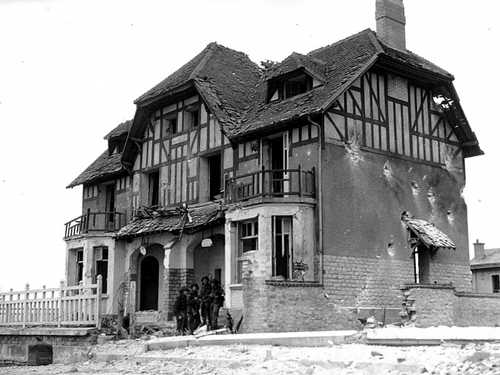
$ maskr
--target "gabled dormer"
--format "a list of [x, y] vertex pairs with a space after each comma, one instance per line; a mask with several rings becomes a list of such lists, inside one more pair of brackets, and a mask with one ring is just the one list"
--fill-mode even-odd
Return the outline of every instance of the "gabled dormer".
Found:
[[320, 60], [316, 59], [294, 52], [282, 62], [268, 67], [267, 76], [267, 102], [273, 102], [293, 97], [307, 92], [316, 87], [323, 85], [325, 80], [324, 71], [324, 63]]
[[128, 120], [121, 123], [103, 138], [108, 141], [108, 152], [110, 156], [114, 154], [121, 154], [123, 150], [127, 136], [129, 130], [132, 124], [132, 120]]

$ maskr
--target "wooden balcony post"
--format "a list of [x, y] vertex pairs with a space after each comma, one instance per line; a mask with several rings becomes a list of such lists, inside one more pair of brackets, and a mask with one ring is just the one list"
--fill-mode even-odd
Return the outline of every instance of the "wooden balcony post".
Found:
[[101, 309], [102, 289], [102, 276], [98, 274], [97, 278], [97, 282], [96, 301], [96, 325], [97, 329], [101, 329]]
[[64, 281], [60, 281], [60, 291], [58, 303], [58, 311], [57, 322], [58, 327], [61, 327], [61, 323], [63, 318], [63, 306], [64, 288], [65, 284]]
[[264, 195], [265, 183], [265, 167], [266, 166], [262, 165], [261, 174], [261, 189], [260, 194]]

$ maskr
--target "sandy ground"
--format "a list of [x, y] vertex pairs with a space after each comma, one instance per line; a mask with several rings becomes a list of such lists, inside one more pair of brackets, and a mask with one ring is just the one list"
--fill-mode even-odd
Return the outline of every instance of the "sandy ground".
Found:
[[372, 375], [385, 374], [438, 374], [443, 375], [466, 374], [500, 374], [500, 344], [468, 345], [447, 344], [435, 347], [386, 347], [355, 344], [316, 348], [293, 348], [257, 345], [245, 346], [241, 345], [196, 347], [154, 352], [143, 353], [143, 343], [138, 341], [123, 341], [95, 347], [94, 353], [104, 353], [134, 356], [128, 359], [101, 361], [94, 360], [68, 365], [55, 365], [35, 367], [8, 367], [0, 368], [0, 374], [18, 375], [25, 374], [47, 375], [64, 374], [100, 374], [104, 375], [141, 374], [217, 374], [225, 375], [234, 374], [298, 374], [311, 375], [334, 374], [343, 375], [368, 374]]

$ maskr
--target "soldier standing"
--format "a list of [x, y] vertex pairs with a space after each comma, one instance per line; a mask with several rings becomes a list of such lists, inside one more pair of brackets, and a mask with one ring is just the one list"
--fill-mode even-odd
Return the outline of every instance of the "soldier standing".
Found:
[[207, 325], [207, 330], [211, 328], [210, 325], [210, 316], [211, 294], [211, 286], [209, 282], [209, 278], [207, 276], [203, 276], [201, 280], [201, 289], [200, 293], [201, 307], [201, 313], [202, 325]]

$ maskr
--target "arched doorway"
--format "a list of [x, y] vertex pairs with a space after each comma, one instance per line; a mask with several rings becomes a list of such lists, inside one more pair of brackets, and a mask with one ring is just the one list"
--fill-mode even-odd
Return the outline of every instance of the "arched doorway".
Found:
[[141, 261], [140, 268], [140, 311], [153, 310], [158, 310], [158, 301], [159, 279], [159, 261], [153, 256], [147, 256]]

